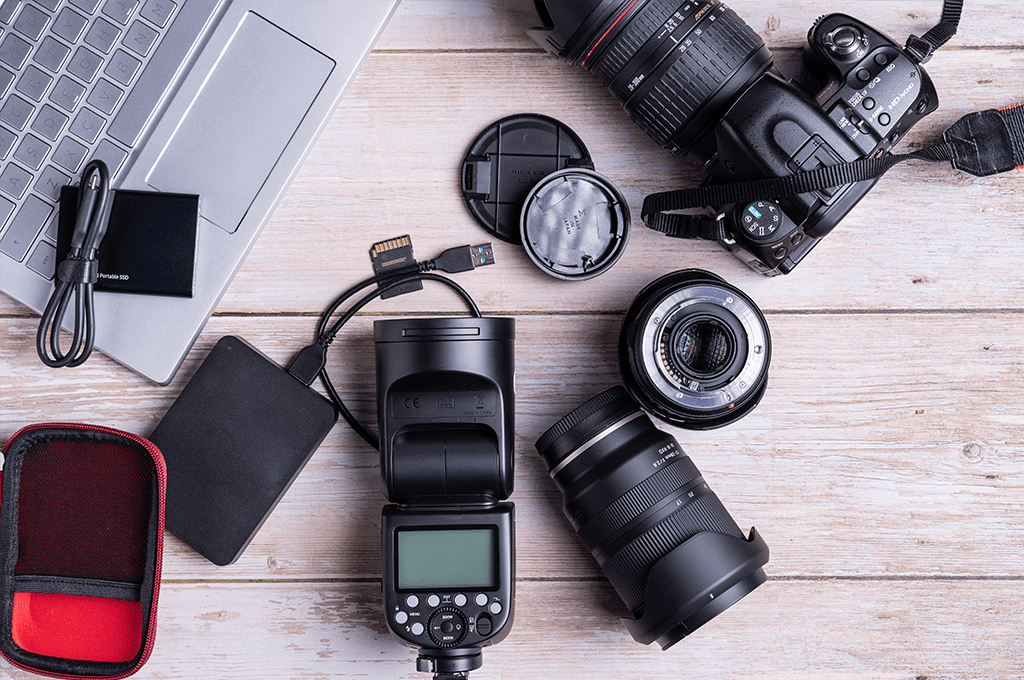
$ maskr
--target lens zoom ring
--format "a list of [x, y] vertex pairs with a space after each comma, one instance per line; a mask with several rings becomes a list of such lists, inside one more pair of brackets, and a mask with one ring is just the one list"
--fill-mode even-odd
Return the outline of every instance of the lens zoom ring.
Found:
[[666, 518], [631, 542], [615, 554], [602, 565], [604, 572], [630, 611], [635, 613], [644, 605], [647, 576], [656, 562], [686, 540], [703, 531], [711, 531], [743, 539], [743, 535], [718, 498], [712, 493], [706, 493]]
[[715, 93], [718, 89], [762, 43], [761, 37], [730, 10], [708, 26], [694, 43], [686, 49], [640, 102], [632, 115], [638, 124], [663, 145], [667, 144], [700, 106]]
[[625, 494], [612, 503], [579, 529], [579, 535], [589, 549], [593, 550], [628, 523], [671, 494], [700, 476], [700, 472], [690, 458], [684, 456], [636, 485]]
[[622, 69], [665, 22], [679, 6], [679, 0], [653, 0], [647, 4], [614, 41], [594, 67], [593, 72], [600, 80], [607, 88]]

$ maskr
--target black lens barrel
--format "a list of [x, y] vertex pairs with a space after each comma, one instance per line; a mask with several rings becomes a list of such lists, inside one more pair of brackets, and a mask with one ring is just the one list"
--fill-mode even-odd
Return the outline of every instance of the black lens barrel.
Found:
[[592, 71], [624, 107], [628, 114], [657, 142], [677, 155], [690, 156], [703, 164], [709, 147], [704, 139], [730, 103], [772, 66], [773, 57], [760, 36], [720, 0], [612, 0], [578, 3], [567, 0], [536, 0], [538, 11], [547, 26], [529, 31], [531, 36], [558, 58]]
[[[618, 385], [589, 400], [552, 426], [537, 442], [537, 448], [564, 497], [563, 510], [634, 617], [629, 625], [634, 638], [646, 644], [656, 640], [665, 649], [753, 589], [766, 578], [761, 568], [768, 558], [767, 546], [753, 535], [746, 540], [731, 516], [672, 436], [656, 428], [624, 388]], [[698, 544], [722, 545], [709, 555], [697, 555], [689, 545], [699, 538]], [[717, 568], [709, 572], [692, 561], [710, 560]], [[689, 566], [667, 570], [660, 565], [664, 562]], [[695, 589], [708, 600], [691, 601]]]

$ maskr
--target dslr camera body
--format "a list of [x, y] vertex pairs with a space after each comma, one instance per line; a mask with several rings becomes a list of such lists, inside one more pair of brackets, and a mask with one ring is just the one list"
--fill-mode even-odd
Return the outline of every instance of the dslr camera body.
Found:
[[[635, 121], [668, 150], [702, 165], [702, 186], [776, 178], [878, 156], [892, 148], [916, 123], [938, 107], [936, 91], [919, 62], [926, 60], [855, 18], [836, 13], [819, 18], [809, 30], [800, 76], [787, 80], [774, 67], [774, 58], [758, 34], [720, 0], [585, 0], [534, 0], [544, 26], [529, 30], [532, 37], [559, 59], [585, 67], [599, 77]], [[724, 246], [754, 270], [769, 276], [789, 273], [877, 182], [877, 178], [799, 194], [709, 206], [718, 227], [711, 230]], [[696, 228], [670, 235], [697, 238]]]
[[417, 670], [445, 678], [461, 678], [482, 665], [481, 648], [502, 641], [512, 628], [514, 601], [514, 506], [504, 501], [513, 491], [514, 415], [514, 320], [507, 318], [446, 318], [381, 320], [374, 323], [381, 471], [388, 499], [394, 503], [382, 509], [382, 591], [388, 627], [407, 645], [418, 649]]

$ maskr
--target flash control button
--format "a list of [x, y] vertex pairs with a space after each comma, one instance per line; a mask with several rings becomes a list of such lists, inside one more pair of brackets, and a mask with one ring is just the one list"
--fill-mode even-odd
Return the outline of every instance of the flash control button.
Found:
[[462, 607], [466, 605], [468, 601], [466, 595], [460, 593], [455, 595], [454, 602], [457, 606]]
[[478, 593], [475, 598], [475, 603], [479, 606], [485, 606], [488, 601], [488, 596], [483, 593]]
[[502, 610], [502, 606], [500, 602], [494, 602], [490, 604], [489, 610], [492, 614], [496, 615], [500, 614]]
[[420, 635], [424, 633], [425, 628], [423, 624], [419, 622], [415, 622], [411, 627], [411, 632], [415, 635]]
[[409, 595], [406, 599], [406, 605], [411, 608], [415, 608], [419, 606], [419, 600], [418, 596], [414, 595]]
[[433, 608], [439, 606], [440, 602], [439, 596], [435, 594], [432, 594], [427, 597], [427, 603], [429, 607]]
[[404, 611], [398, 611], [395, 615], [395, 621], [401, 625], [406, 623], [409, 618], [408, 614]]

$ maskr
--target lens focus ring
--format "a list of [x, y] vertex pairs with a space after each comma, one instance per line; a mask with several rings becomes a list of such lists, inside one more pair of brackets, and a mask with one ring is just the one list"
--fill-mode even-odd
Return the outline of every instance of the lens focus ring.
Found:
[[742, 64], [764, 44], [762, 38], [731, 10], [725, 10], [715, 22], [702, 22], [700, 35], [686, 48], [661, 76], [640, 87], [629, 102], [625, 103], [626, 109], [638, 124], [665, 147], [688, 124], [695, 113], [738, 71]]
[[622, 69], [666, 21], [680, 5], [679, 0], [652, 0], [640, 10], [636, 16], [615, 40], [607, 47], [605, 52], [594, 65], [593, 72], [601, 81], [605, 88], [609, 86]]
[[603, 543], [629, 523], [663, 500], [673, 492], [700, 478], [700, 472], [689, 457], [684, 456], [635, 486], [578, 529], [578, 534], [591, 551], [600, 551]]

